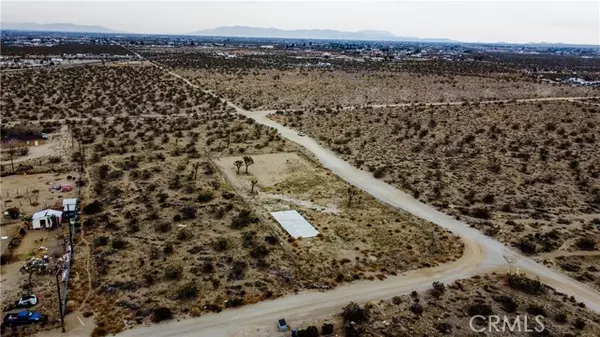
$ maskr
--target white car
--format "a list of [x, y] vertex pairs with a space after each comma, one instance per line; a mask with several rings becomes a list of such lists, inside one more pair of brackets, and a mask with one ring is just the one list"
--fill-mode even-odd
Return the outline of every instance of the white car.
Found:
[[29, 308], [34, 306], [38, 304], [39, 300], [37, 295], [33, 294], [29, 294], [31, 295], [25, 295], [20, 298], [17, 302], [15, 306], [18, 308]]
[[300, 131], [299, 133], [298, 131], [298, 136], [303, 137], [306, 135], [304, 132]]

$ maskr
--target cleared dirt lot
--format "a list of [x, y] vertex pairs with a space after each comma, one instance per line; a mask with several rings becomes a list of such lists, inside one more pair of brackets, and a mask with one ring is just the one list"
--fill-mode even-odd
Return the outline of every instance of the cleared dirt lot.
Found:
[[[0, 178], [2, 189], [0, 197], [1, 204], [0, 211], [4, 212], [8, 208], [17, 207], [24, 216], [30, 216], [34, 213], [44, 209], [57, 207], [62, 210], [62, 200], [65, 198], [71, 198], [77, 195], [74, 178], [76, 173], [49, 173], [26, 175], [13, 175]], [[73, 187], [72, 191], [64, 192], [54, 190], [50, 190], [50, 186], [67, 184]]]
[[[254, 212], [259, 213], [295, 209], [305, 216], [320, 233], [318, 239], [305, 239], [292, 242], [293, 252], [299, 263], [309, 265], [305, 270], [305, 277], [314, 277], [325, 285], [335, 278], [340, 279], [384, 277], [388, 272], [393, 274], [458, 258], [462, 251], [462, 244], [451, 234], [405, 213], [393, 210], [381, 204], [358, 190], [349, 204], [348, 185], [325, 169], [320, 168], [301, 155], [294, 153], [276, 153], [255, 156], [253, 165], [249, 166], [249, 174], [245, 174], [243, 169], [239, 175], [233, 164], [240, 157], [226, 157], [215, 161], [236, 191], [256, 207]], [[432, 233], [434, 229], [440, 238], [438, 250], [433, 248]], [[258, 181], [253, 195], [249, 194], [252, 180]], [[335, 273], [341, 264], [340, 275]]]

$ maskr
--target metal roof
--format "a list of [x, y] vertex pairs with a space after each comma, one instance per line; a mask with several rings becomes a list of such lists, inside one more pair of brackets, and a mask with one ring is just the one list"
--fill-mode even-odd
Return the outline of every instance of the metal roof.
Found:
[[304, 217], [294, 210], [285, 211], [273, 212], [271, 214], [279, 223], [292, 237], [297, 238], [301, 237], [304, 238], [316, 237], [319, 233]]
[[46, 210], [40, 211], [33, 214], [32, 219], [33, 220], [35, 220], [47, 217], [48, 216], [54, 215], [58, 217], [61, 217], [63, 212], [50, 209], [48, 209]]

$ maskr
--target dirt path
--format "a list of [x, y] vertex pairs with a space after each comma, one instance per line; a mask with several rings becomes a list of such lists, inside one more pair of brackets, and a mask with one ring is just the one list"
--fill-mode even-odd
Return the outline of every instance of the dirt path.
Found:
[[[217, 315], [206, 315], [202, 317], [126, 331], [119, 336], [183, 336], [195, 334], [199, 331], [208, 336], [280, 336], [275, 330], [275, 320], [283, 316], [289, 319], [288, 323], [294, 325], [329, 316], [351, 301], [362, 303], [367, 301], [388, 298], [401, 294], [428, 289], [433, 281], [450, 283], [455, 280], [495, 271], [505, 271], [511, 268], [516, 268], [538, 277], [547, 284], [576, 297], [579, 301], [583, 301], [590, 309], [600, 312], [600, 294], [591, 288], [544, 266], [491, 238], [484, 235], [467, 224], [442, 213], [431, 206], [424, 204], [403, 192], [342, 160], [329, 150], [322, 147], [315, 141], [307, 137], [299, 137], [296, 131], [278, 124], [265, 116], [272, 111], [246, 111], [227, 101], [229, 106], [235, 108], [237, 112], [253, 119], [257, 122], [277, 129], [284, 138], [297, 143], [313, 153], [323, 165], [349, 183], [367, 192], [379, 200], [448, 229], [461, 237], [465, 244], [465, 251], [462, 259], [433, 268], [421, 269], [380, 281], [361, 281], [334, 289], [324, 293], [314, 292], [305, 292], [275, 300], [262, 302], [237, 309], [225, 311]], [[562, 98], [518, 100], [516, 101], [571, 100], [578, 98], [566, 98]], [[169, 71], [174, 76], [180, 78], [193, 87], [200, 88], [181, 76]]]

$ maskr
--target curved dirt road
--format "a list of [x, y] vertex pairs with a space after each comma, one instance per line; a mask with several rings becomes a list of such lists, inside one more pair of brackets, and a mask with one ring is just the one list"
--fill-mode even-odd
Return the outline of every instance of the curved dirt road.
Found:
[[[230, 106], [235, 108], [237, 112], [253, 119], [257, 122], [277, 129], [282, 136], [306, 148], [326, 167], [346, 181], [370, 194], [379, 200], [392, 206], [403, 210], [450, 230], [461, 238], [465, 244], [465, 253], [459, 260], [431, 268], [420, 269], [397, 276], [392, 276], [382, 281], [371, 281], [363, 280], [325, 292], [306, 292], [225, 311], [218, 314], [209, 314], [204, 316], [124, 331], [118, 336], [182, 336], [201, 335], [218, 337], [223, 336], [280, 336], [275, 327], [277, 318], [284, 317], [294, 326], [334, 314], [350, 301], [363, 302], [388, 298], [401, 294], [429, 289], [433, 281], [440, 281], [446, 283], [480, 274], [517, 268], [524, 272], [538, 277], [545, 283], [584, 302], [588, 308], [600, 312], [600, 294], [591, 288], [544, 266], [476, 230], [468, 225], [449, 216], [382, 181], [375, 178], [369, 173], [358, 169], [339, 158], [332, 152], [308, 137], [301, 137], [293, 130], [270, 120], [266, 116], [270, 111], [246, 111], [227, 101]], [[193, 83], [177, 74], [168, 72], [195, 87]]]
[[279, 336], [275, 328], [275, 321], [284, 315], [293, 326], [335, 314], [350, 301], [363, 302], [388, 298], [415, 290], [419, 291], [429, 289], [433, 281], [450, 283], [455, 280], [495, 271], [507, 271], [509, 266], [507, 261], [511, 261], [512, 269], [519, 268], [524, 272], [540, 277], [545, 283], [574, 296], [593, 310], [600, 311], [600, 295], [592, 289], [555, 271], [549, 269], [511, 249], [462, 222], [440, 212], [434, 208], [422, 203], [403, 192], [342, 160], [310, 138], [298, 136], [295, 131], [266, 118], [266, 112], [252, 112], [239, 110], [239, 112], [263, 124], [276, 128], [282, 136], [303, 146], [314, 154], [326, 167], [346, 181], [364, 190], [378, 199], [394, 207], [400, 208], [452, 231], [461, 237], [465, 243], [465, 253], [459, 260], [431, 268], [420, 269], [397, 276], [392, 276], [382, 281], [360, 281], [325, 292], [306, 292], [225, 311], [218, 314], [209, 314], [205, 316], [130, 330], [123, 332], [118, 336], [185, 336], [194, 335], [201, 331], [204, 336]]

